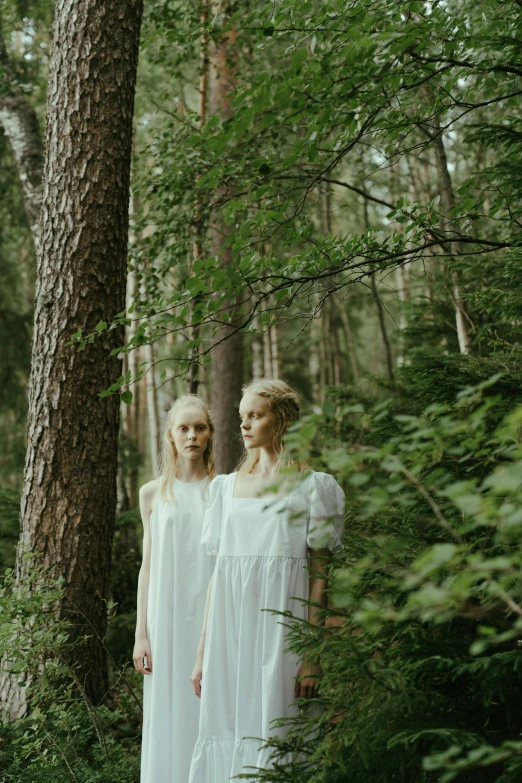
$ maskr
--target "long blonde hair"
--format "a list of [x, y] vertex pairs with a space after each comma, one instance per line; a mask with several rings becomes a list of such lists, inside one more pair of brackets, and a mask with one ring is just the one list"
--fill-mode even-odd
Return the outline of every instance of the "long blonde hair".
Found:
[[185, 394], [178, 398], [168, 412], [162, 446], [160, 483], [162, 499], [174, 499], [173, 485], [179, 466], [179, 456], [174, 442], [171, 435], [171, 430], [174, 424], [176, 414], [184, 407], [193, 406], [198, 408], [204, 413], [211, 433], [203, 457], [208, 479], [213, 479], [215, 475], [213, 444], [214, 427], [210, 411], [205, 403], [197, 394]]
[[[271, 411], [276, 418], [277, 428], [273, 443], [273, 448], [278, 456], [276, 473], [280, 468], [284, 454], [283, 437], [290, 423], [300, 420], [301, 415], [299, 398], [296, 391], [288, 384], [282, 380], [266, 378], [261, 378], [243, 386], [242, 391], [243, 395], [248, 392], [252, 393], [267, 399]], [[246, 474], [250, 473], [259, 461], [259, 448], [245, 449], [236, 468], [239, 473]], [[307, 466], [298, 465], [299, 469], [303, 469]]]

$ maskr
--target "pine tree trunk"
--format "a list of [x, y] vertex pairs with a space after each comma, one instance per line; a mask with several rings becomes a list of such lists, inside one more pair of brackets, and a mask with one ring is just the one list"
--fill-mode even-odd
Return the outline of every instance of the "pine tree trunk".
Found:
[[0, 27], [0, 123], [9, 142], [20, 181], [24, 206], [35, 245], [37, 244], [39, 215], [42, 201], [42, 185], [44, 150], [36, 113], [21, 90], [17, 87], [12, 66], [5, 46], [5, 42]]
[[[235, 302], [229, 301], [229, 311], [232, 323], [219, 329], [216, 335], [216, 343], [212, 352], [211, 380], [212, 407], [215, 412], [215, 429], [214, 452], [217, 473], [230, 473], [237, 463], [241, 450], [238, 434], [238, 411], [243, 381], [243, 334], [236, 330], [239, 313]], [[232, 115], [232, 97], [236, 84], [235, 63], [236, 33], [232, 28], [209, 46], [210, 71], [209, 76], [209, 111], [226, 119]], [[213, 213], [211, 235], [214, 254], [218, 257], [223, 266], [233, 264], [232, 250], [226, 244], [230, 231], [221, 214]], [[220, 0], [213, 0], [211, 7], [212, 18], [224, 21], [225, 4]]]
[[[78, 328], [87, 333], [124, 309], [132, 123], [142, 6], [142, 0], [63, 0], [56, 6], [52, 60], [50, 66], [42, 217], [40, 225], [32, 366], [29, 397], [28, 440], [21, 509], [21, 532], [17, 561], [17, 580], [24, 581], [27, 565], [24, 553], [31, 550], [49, 574], [64, 576], [68, 599], [58, 610], [74, 622], [72, 637], [91, 636], [75, 650], [74, 663], [89, 698], [98, 703], [108, 691], [107, 659], [101, 642], [106, 630], [106, 600], [109, 596], [109, 571], [116, 500], [117, 447], [119, 419], [119, 396], [98, 397], [121, 373], [121, 360], [108, 353], [123, 341], [119, 329], [108, 331], [81, 352], [67, 343]], [[8, 706], [16, 713], [24, 697], [19, 689], [11, 686]]]

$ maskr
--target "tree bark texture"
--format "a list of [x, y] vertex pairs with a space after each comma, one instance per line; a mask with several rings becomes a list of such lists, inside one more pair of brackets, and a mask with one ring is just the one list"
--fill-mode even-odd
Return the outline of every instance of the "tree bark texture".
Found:
[[[212, 354], [211, 376], [212, 406], [215, 412], [215, 429], [214, 450], [217, 473], [230, 473], [237, 463], [241, 450], [238, 422], [238, 411], [243, 381], [243, 333], [237, 330], [240, 315], [236, 302], [229, 301], [228, 305], [231, 322], [218, 330]], [[232, 98], [236, 83], [236, 32], [231, 30], [209, 44], [209, 113], [219, 114], [224, 120], [232, 115]], [[222, 265], [229, 265], [233, 263], [232, 253], [227, 241], [230, 231], [221, 214], [213, 213], [211, 235], [214, 254], [219, 258]], [[223, 0], [212, 0], [211, 13], [213, 18], [223, 19], [226, 9]]]
[[37, 245], [39, 215], [42, 201], [42, 185], [44, 150], [36, 113], [24, 94], [17, 86], [13, 68], [7, 52], [2, 32], [0, 28], [0, 124], [9, 142], [21, 187], [23, 201], [35, 246]]
[[[21, 509], [21, 534], [18, 551], [17, 580], [24, 580], [27, 565], [23, 553], [32, 551], [50, 574], [64, 576], [68, 598], [59, 611], [73, 620], [73, 638], [88, 634], [91, 638], [74, 652], [78, 676], [92, 702], [99, 702], [107, 692], [108, 678], [105, 652], [101, 642], [106, 630], [106, 600], [109, 596], [109, 572], [116, 500], [117, 446], [119, 419], [119, 396], [98, 397], [121, 373], [121, 361], [108, 353], [123, 342], [119, 329], [107, 331], [83, 352], [68, 344], [75, 330], [93, 331], [100, 320], [106, 321], [125, 308], [125, 292], [132, 121], [143, 0], [59, 0], [56, 4], [53, 48], [48, 91], [46, 153], [38, 261], [34, 335], [29, 397], [28, 440]], [[11, 708], [16, 708], [16, 694], [10, 693]]]

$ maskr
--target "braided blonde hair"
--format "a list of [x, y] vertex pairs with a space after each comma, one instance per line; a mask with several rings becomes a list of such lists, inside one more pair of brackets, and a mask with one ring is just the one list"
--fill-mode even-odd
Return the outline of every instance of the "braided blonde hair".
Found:
[[205, 403], [197, 394], [186, 394], [178, 398], [168, 412], [163, 439], [161, 460], [160, 491], [162, 500], [174, 500], [173, 485], [179, 466], [179, 456], [174, 442], [171, 435], [171, 430], [174, 424], [176, 415], [182, 408], [191, 406], [199, 408], [204, 414], [211, 433], [203, 457], [208, 479], [212, 480], [215, 475], [213, 448], [214, 427], [209, 409]]
[[[299, 420], [301, 416], [299, 398], [297, 392], [283, 380], [266, 378], [262, 378], [253, 381], [243, 386], [242, 391], [243, 395], [248, 392], [267, 399], [271, 411], [276, 418], [277, 428], [273, 443], [273, 447], [278, 457], [276, 472], [279, 470], [284, 452], [283, 437], [290, 423]], [[249, 474], [259, 462], [259, 448], [248, 450], [245, 448], [236, 470], [243, 474]], [[300, 470], [307, 467], [299, 465]]]

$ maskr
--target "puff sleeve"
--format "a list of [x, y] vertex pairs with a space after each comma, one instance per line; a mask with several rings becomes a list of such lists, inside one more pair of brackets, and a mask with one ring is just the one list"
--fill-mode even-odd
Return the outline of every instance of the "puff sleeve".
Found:
[[307, 538], [307, 544], [310, 549], [328, 548], [332, 553], [343, 549], [341, 541], [344, 524], [344, 492], [334, 478], [329, 474], [313, 472], [310, 477], [309, 500], [309, 514]]
[[214, 478], [210, 485], [209, 491], [210, 495], [209, 500], [209, 504], [205, 513], [202, 526], [201, 543], [205, 548], [208, 554], [217, 556], [220, 542], [223, 510], [223, 492], [225, 475], [219, 475]]

